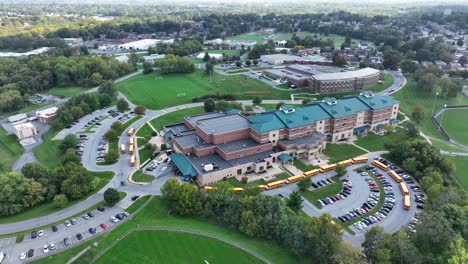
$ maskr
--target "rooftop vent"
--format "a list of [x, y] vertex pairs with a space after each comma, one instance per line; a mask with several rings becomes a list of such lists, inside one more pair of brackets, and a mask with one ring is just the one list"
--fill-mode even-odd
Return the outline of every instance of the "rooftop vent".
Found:
[[371, 91], [364, 91], [359, 94], [367, 98], [371, 98], [374, 97], [374, 93]]
[[330, 97], [325, 97], [323, 100], [323, 102], [327, 103], [329, 105], [336, 105], [337, 103], [337, 102], [336, 98]]

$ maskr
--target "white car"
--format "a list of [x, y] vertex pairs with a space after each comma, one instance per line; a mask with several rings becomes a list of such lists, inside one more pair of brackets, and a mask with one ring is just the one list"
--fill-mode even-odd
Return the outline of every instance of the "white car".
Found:
[[49, 246], [49, 248], [51, 251], [56, 249], [56, 247], [55, 243], [50, 243]]
[[46, 244], [44, 244], [43, 249], [44, 254], [48, 253], [49, 251], [48, 245]]
[[22, 252], [20, 255], [20, 260], [22, 260], [26, 259], [26, 252]]
[[116, 223], [120, 221], [116, 218], [116, 217], [112, 216], [110, 219], [111, 222]]
[[39, 230], [38, 232], [38, 236], [41, 237], [44, 235], [44, 231], [43, 230]]
[[69, 222], [68, 220], [64, 222], [64, 225], [67, 227], [71, 226], [70, 220]]

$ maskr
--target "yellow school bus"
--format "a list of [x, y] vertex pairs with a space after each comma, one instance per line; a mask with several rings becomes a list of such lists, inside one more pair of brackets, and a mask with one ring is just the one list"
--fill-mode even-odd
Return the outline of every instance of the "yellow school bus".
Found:
[[404, 198], [404, 209], [409, 210], [411, 206], [411, 200], [409, 195], [405, 195]]
[[134, 150], [134, 145], [130, 145], [129, 148], [129, 153], [132, 154], [133, 154]]
[[364, 163], [368, 162], [368, 157], [356, 157], [358, 158], [354, 158], [352, 159], [354, 164], [360, 163]]
[[126, 153], [126, 149], [125, 144], [121, 144], [120, 150], [121, 148], [121, 153]]
[[285, 182], [285, 180], [281, 180], [277, 181], [270, 183], [267, 184], [267, 188], [266, 189], [268, 190], [283, 186]]
[[385, 171], [389, 170], [388, 169], [388, 166], [387, 166], [379, 161], [377, 160], [375, 160], [371, 163], [375, 166]]
[[400, 188], [403, 194], [405, 195], [409, 195], [409, 191], [405, 183], [403, 182], [400, 183]]
[[388, 174], [397, 182], [399, 183], [403, 182], [403, 180], [395, 171], [391, 170], [390, 170]]
[[204, 186], [204, 190], [210, 191], [216, 189], [214, 187], [210, 186]]
[[237, 193], [240, 193], [244, 191], [244, 188], [232, 188], [233, 191]]
[[313, 169], [315, 170], [311, 170], [304, 173], [305, 178], [306, 177], [309, 177], [314, 176], [320, 173], [320, 170], [318, 169]]
[[136, 156], [132, 155], [130, 161], [130, 165], [133, 166], [135, 165], [135, 157]]
[[343, 160], [345, 161], [338, 162], [338, 165], [341, 165], [348, 166], [353, 164], [353, 160], [349, 159], [347, 160]]
[[263, 191], [267, 189], [267, 185], [258, 185], [258, 187], [259, 187], [261, 191]]
[[128, 136], [132, 136], [134, 134], [135, 130], [133, 127], [129, 129], [131, 130], [128, 131]]
[[129, 145], [134, 145], [134, 139], [135, 138], [131, 137], [129, 143]]
[[335, 169], [336, 168], [336, 164], [329, 164], [331, 165], [327, 165], [320, 167], [320, 172], [322, 173], [330, 171]]
[[288, 184], [296, 182], [302, 179], [303, 177], [304, 179], [304, 175], [295, 175], [297, 176], [293, 176], [286, 179], [286, 183]]

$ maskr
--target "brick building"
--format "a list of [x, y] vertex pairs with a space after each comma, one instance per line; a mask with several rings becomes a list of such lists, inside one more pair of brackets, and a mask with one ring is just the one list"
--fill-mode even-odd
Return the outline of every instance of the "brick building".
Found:
[[364, 92], [357, 96], [351, 96], [338, 100], [331, 98], [326, 98], [321, 102], [316, 102], [300, 107], [284, 105], [278, 110], [268, 111], [261, 114], [246, 117], [238, 113], [210, 113], [194, 116], [185, 117], [183, 123], [172, 125], [165, 127], [165, 136], [171, 143], [176, 154], [172, 154], [172, 159], [183, 176], [196, 178], [203, 185], [214, 183], [223, 179], [237, 175], [248, 175], [252, 173], [263, 173], [275, 163], [279, 161], [279, 156], [285, 154], [295, 158], [314, 159], [325, 149], [327, 140], [332, 142], [349, 138], [355, 134], [381, 130], [387, 125], [396, 121], [399, 104], [393, 97], [385, 96], [376, 96], [371, 92]]

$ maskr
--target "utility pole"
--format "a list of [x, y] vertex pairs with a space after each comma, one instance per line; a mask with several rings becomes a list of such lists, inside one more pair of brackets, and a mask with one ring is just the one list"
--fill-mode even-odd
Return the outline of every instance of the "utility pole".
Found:
[[431, 113], [431, 117], [434, 113], [434, 110], [437, 97], [439, 93], [440, 92], [436, 92], [435, 97], [433, 103], [432, 112]]

